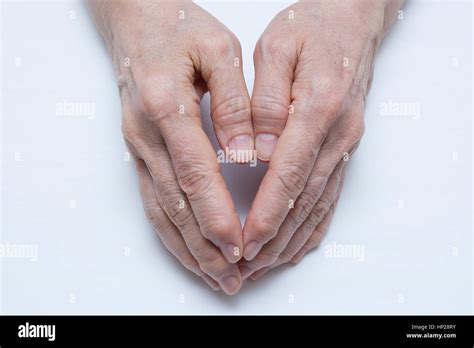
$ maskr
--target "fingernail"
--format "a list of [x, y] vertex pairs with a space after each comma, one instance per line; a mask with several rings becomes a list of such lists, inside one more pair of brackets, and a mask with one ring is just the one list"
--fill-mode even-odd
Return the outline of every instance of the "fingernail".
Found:
[[254, 147], [254, 143], [253, 138], [249, 135], [240, 135], [233, 138], [229, 143], [229, 150], [233, 150], [238, 153], [231, 154], [233, 160], [238, 163], [246, 163], [251, 161], [253, 153]]
[[276, 135], [267, 133], [257, 134], [256, 141], [257, 157], [261, 160], [265, 161], [269, 161], [273, 152], [275, 146], [278, 140], [278, 138]]
[[251, 260], [257, 255], [261, 248], [263, 244], [261, 242], [255, 241], [250, 241], [244, 248], [244, 258], [249, 261]]
[[307, 250], [306, 248], [302, 247], [293, 257], [290, 262], [293, 264], [297, 264], [302, 258], [305, 254], [306, 254]]
[[220, 281], [220, 284], [222, 288], [228, 295], [232, 295], [236, 293], [239, 289], [240, 287], [240, 283], [239, 279], [235, 276], [231, 275], [224, 278]]
[[269, 265], [253, 273], [250, 277], [253, 280], [257, 280], [264, 276], [270, 269]]
[[228, 243], [224, 248], [224, 253], [227, 260], [228, 261], [232, 263], [235, 263], [241, 259], [241, 253], [240, 248], [233, 244]]

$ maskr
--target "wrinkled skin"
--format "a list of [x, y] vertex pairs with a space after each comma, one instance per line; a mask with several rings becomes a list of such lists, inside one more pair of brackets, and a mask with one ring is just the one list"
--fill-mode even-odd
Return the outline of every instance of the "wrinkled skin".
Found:
[[[372, 76], [374, 57], [384, 35], [395, 18], [402, 1], [395, 0], [302, 1], [281, 12], [270, 24], [255, 48], [254, 61], [256, 72], [253, 94], [250, 101], [243, 76], [240, 44], [233, 34], [212, 16], [190, 1], [128, 0], [86, 0], [113, 61], [122, 103], [122, 128], [125, 141], [136, 163], [144, 209], [166, 247], [187, 268], [204, 279], [211, 288], [233, 294], [239, 290], [243, 278], [250, 276], [255, 279], [282, 263], [299, 261], [307, 251], [318, 245], [329, 224], [342, 188], [345, 164], [358, 144], [363, 132], [365, 99]], [[211, 96], [211, 115], [218, 140], [223, 149], [250, 150], [256, 147], [259, 159], [269, 162], [269, 169], [261, 184], [243, 230], [218, 166], [216, 155], [201, 126], [199, 102], [208, 90]]]
[[249, 97], [243, 76], [240, 44], [233, 34], [212, 16], [190, 1], [107, 1], [89, 0], [88, 4], [113, 60], [119, 86], [123, 113], [122, 128], [125, 141], [136, 162], [144, 208], [168, 250], [178, 258], [184, 266], [203, 278], [214, 289], [222, 288], [228, 295], [237, 292], [241, 284], [241, 276], [236, 263], [242, 256], [242, 229], [230, 195], [220, 174], [216, 154], [201, 126], [199, 103], [204, 93], [209, 90], [211, 95], [211, 112], [216, 134], [222, 148], [249, 150], [254, 148]]
[[257, 152], [259, 159], [269, 161], [269, 169], [262, 181], [246, 221], [243, 232], [245, 261], [240, 266], [243, 277], [259, 278], [270, 269], [287, 262], [297, 263], [307, 251], [317, 246], [327, 229], [342, 189], [345, 165], [358, 145], [364, 131], [364, 115], [365, 101], [372, 79], [374, 58], [383, 37], [395, 18], [401, 5], [401, 1], [360, 0], [340, 1], [302, 1], [283, 10], [269, 25], [259, 40], [254, 51], [255, 79], [251, 105]]

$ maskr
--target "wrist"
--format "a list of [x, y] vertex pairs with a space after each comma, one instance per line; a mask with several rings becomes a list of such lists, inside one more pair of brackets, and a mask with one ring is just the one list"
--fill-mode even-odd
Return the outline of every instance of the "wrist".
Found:
[[111, 43], [113, 37], [112, 32], [110, 25], [110, 19], [114, 11], [120, 7], [121, 3], [120, 1], [96, 0], [86, 0], [85, 2], [94, 21], [97, 29], [103, 38], [108, 48]]
[[384, 15], [384, 21], [382, 31], [382, 37], [384, 37], [389, 30], [391, 26], [396, 19], [405, 1], [406, 0], [385, 0]]
[[381, 40], [386, 34], [397, 17], [398, 13], [404, 2], [404, 0], [365, 0], [363, 1], [355, 0], [351, 2], [353, 11], [359, 16], [366, 18], [365, 22], [372, 20], [374, 25], [369, 25], [370, 31]]

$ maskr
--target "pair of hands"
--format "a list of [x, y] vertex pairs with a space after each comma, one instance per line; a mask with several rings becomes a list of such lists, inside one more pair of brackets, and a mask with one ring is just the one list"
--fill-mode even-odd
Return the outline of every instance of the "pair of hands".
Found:
[[[287, 262], [297, 263], [307, 251], [318, 245], [329, 224], [342, 189], [345, 163], [356, 148], [363, 133], [365, 100], [372, 78], [374, 57], [382, 39], [396, 17], [403, 0], [301, 1], [278, 14], [259, 39], [254, 53], [255, 75], [254, 88], [250, 99], [243, 76], [241, 50], [238, 39], [214, 17], [190, 1], [173, 1], [87, 0], [90, 9], [112, 57], [120, 92], [123, 113], [122, 130], [128, 147], [136, 162], [144, 208], [165, 246], [187, 268], [205, 280], [211, 288], [233, 294], [238, 291], [244, 278], [257, 279], [270, 269]], [[251, 152], [255, 147], [259, 160], [269, 161], [269, 168], [260, 186], [245, 223], [243, 230], [220, 171], [215, 152], [201, 125], [199, 101], [208, 90], [211, 96], [211, 115], [218, 140], [223, 149]]]

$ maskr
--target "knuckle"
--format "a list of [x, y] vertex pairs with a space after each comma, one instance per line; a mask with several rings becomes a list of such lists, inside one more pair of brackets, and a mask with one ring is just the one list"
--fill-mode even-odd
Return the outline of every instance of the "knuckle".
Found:
[[240, 47], [239, 43], [235, 36], [231, 33], [225, 30], [218, 33], [215, 33], [211, 36], [206, 39], [205, 43], [205, 47], [208, 51], [216, 53], [219, 55], [226, 55], [231, 52]]
[[258, 258], [259, 266], [264, 267], [270, 265], [277, 261], [277, 260], [280, 255], [280, 251], [268, 248], [264, 248], [261, 252]]
[[233, 96], [223, 100], [213, 107], [213, 115], [216, 121], [222, 126], [234, 125], [238, 120], [248, 121], [250, 117], [251, 111], [250, 107], [250, 103], [247, 97], [243, 96]]
[[365, 131], [365, 125], [363, 120], [355, 123], [355, 124], [352, 131], [353, 133], [353, 139], [351, 139], [355, 142], [361, 139]]
[[162, 214], [162, 208], [157, 205], [156, 202], [150, 202], [144, 202], [144, 207], [145, 213], [149, 221], [155, 229], [159, 234], [161, 236], [167, 237], [166, 236], [170, 231], [169, 229], [165, 228], [165, 226], [163, 223], [162, 219], [160, 219], [160, 215]]
[[140, 129], [136, 121], [131, 117], [124, 117], [122, 121], [121, 129], [124, 138], [131, 143], [133, 143], [133, 139], [134, 140], [138, 138], [140, 133], [139, 129]]
[[324, 233], [318, 229], [316, 229], [306, 244], [305, 247], [308, 251], [313, 249], [319, 246], [324, 236]]
[[143, 203], [143, 207], [146, 215], [149, 221], [152, 223], [156, 220], [156, 210], [157, 206], [156, 202], [150, 201], [144, 201]]
[[255, 225], [254, 229], [255, 233], [260, 240], [265, 241], [269, 240], [274, 237], [276, 233], [275, 224], [273, 223], [262, 220], [259, 220]]
[[158, 120], [165, 116], [169, 115], [171, 113], [174, 106], [173, 100], [173, 96], [176, 89], [175, 80], [162, 75], [153, 75], [148, 77], [144, 77], [137, 85], [138, 99], [138, 103], [140, 108], [147, 117], [152, 120]]
[[310, 220], [309, 219], [309, 224], [305, 224], [305, 225], [302, 229], [302, 240], [305, 241], [309, 240], [310, 239], [312, 235], [314, 230], [314, 226], [312, 224]]
[[185, 200], [179, 193], [173, 192], [167, 192], [163, 193], [159, 199], [163, 202], [162, 204], [168, 215], [175, 225], [179, 228], [181, 228], [191, 223], [193, 219], [193, 215], [191, 210], [187, 204], [182, 205], [181, 202]]
[[313, 226], [315, 226], [321, 222], [324, 217], [328, 212], [330, 208], [330, 206], [324, 198], [321, 198], [317, 203], [314, 208], [309, 218], [312, 225]]
[[344, 130], [343, 136], [342, 138], [343, 142], [340, 144], [345, 147], [343, 148], [345, 149], [353, 151], [353, 147], [360, 141], [363, 136], [365, 129], [364, 121], [362, 120], [356, 120], [349, 124], [348, 128]]
[[[264, 123], [268, 120], [268, 123], [273, 123], [277, 120], [286, 121], [288, 114], [288, 105], [282, 104], [281, 99], [276, 97], [272, 95], [257, 95], [252, 96], [252, 115], [258, 116], [258, 120], [260, 123]], [[275, 93], [275, 95], [281, 95], [281, 93]]]
[[186, 269], [187, 269], [194, 273], [199, 275], [200, 273], [199, 271], [200, 269], [197, 263], [194, 259], [189, 253], [189, 252], [184, 249], [178, 249], [177, 251], [177, 255], [175, 255]]
[[307, 178], [303, 173], [308, 172], [309, 161], [292, 161], [293, 163], [290, 162], [285, 164], [280, 165], [274, 172], [276, 178], [277, 178], [288, 197], [294, 197], [296, 192], [298, 195], [304, 188], [306, 184]]
[[330, 102], [318, 101], [311, 101], [319, 99], [316, 97], [310, 97], [311, 93], [310, 93], [297, 102], [292, 102], [305, 125], [300, 130], [302, 136], [309, 141], [307, 148], [314, 150], [316, 154], [320, 144], [320, 143], [326, 136], [331, 128], [337, 120], [340, 111], [327, 111], [330, 110], [335, 110], [339, 107], [331, 106]]
[[288, 214], [291, 224], [293, 228], [297, 228], [309, 215], [313, 209], [316, 203], [317, 196], [314, 194], [309, 192], [303, 191], [299, 197], [294, 209], [291, 209]]
[[340, 101], [335, 99], [335, 97], [331, 97], [331, 99], [325, 100], [319, 101], [321, 102], [317, 102], [313, 105], [313, 109], [316, 115], [317, 114], [321, 114], [325, 116], [328, 123], [331, 124], [336, 120], [340, 113], [340, 111], [342, 104]]
[[286, 263], [290, 262], [290, 261], [293, 257], [295, 253], [293, 250], [288, 247], [281, 252], [281, 253], [279, 257], [278, 257], [281, 262], [282, 263]]
[[204, 236], [208, 239], [214, 239], [223, 240], [231, 236], [234, 228], [233, 224], [229, 220], [221, 219], [216, 219], [209, 222], [207, 226], [206, 225], [202, 226], [202, 232]]
[[300, 196], [299, 199], [299, 205], [298, 215], [305, 218], [308, 216], [317, 202], [317, 191], [320, 191], [316, 188], [311, 188], [311, 190], [306, 191], [304, 190]]
[[256, 57], [260, 54], [266, 56], [270, 56], [280, 54], [284, 51], [287, 44], [284, 38], [280, 36], [271, 35], [267, 34], [263, 34], [258, 41], [256, 46], [255, 53]]
[[338, 73], [329, 72], [321, 75], [323, 76], [314, 77], [312, 86], [317, 88], [315, 90], [319, 97], [324, 97], [326, 101], [330, 104], [340, 104], [345, 98], [348, 91], [351, 86], [352, 81], [346, 81], [339, 76]]
[[182, 189], [187, 195], [190, 199], [196, 196], [202, 195], [209, 191], [209, 188], [212, 184], [213, 180], [215, 176], [215, 173], [206, 168], [201, 168], [202, 166], [198, 165], [188, 166], [181, 166], [177, 165], [176, 172], [177, 177], [179, 184]]
[[337, 200], [337, 198], [335, 202], [334, 202], [329, 206], [327, 214], [333, 214], [335, 212]]
[[310, 83], [311, 87], [307, 91], [306, 100], [312, 100], [313, 102], [306, 105], [306, 109], [310, 115], [323, 115], [330, 120], [334, 120], [338, 117], [347, 93], [348, 87], [345, 82], [341, 82], [339, 78], [319, 76]]

